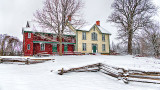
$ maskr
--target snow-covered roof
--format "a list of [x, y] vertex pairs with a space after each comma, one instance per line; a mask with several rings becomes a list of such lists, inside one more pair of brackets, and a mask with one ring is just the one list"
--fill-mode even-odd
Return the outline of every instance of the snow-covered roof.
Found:
[[90, 24], [90, 25], [85, 26], [81, 28], [80, 29], [80, 30], [85, 31], [89, 31], [92, 27], [94, 24]]
[[102, 33], [103, 33], [112, 34], [104, 28], [100, 26], [97, 26], [100, 30]]
[[[22, 33], [25, 31], [39, 32], [46, 33], [51, 33], [55, 34], [55, 32], [53, 32], [53, 31], [42, 28], [37, 22], [31, 21], [27, 21], [27, 23], [26, 27], [23, 27], [23, 32]], [[99, 29], [101, 33], [103, 33], [111, 35], [111, 33], [107, 30], [101, 26], [99, 26], [95, 24], [92, 24], [88, 25], [79, 29], [75, 29], [77, 30], [86, 31], [90, 31], [93, 26], [97, 26]], [[75, 33], [67, 27], [67, 28], [64, 33], [66, 35], [75, 35]]]
[[[26, 27], [23, 27], [22, 29], [22, 33], [25, 31], [38, 32], [47, 33], [51, 33], [55, 34], [55, 32], [47, 29], [45, 29], [38, 24], [37, 22], [33, 21], [27, 21], [27, 23]], [[64, 33], [64, 35], [75, 35], [74, 31], [73, 33], [69, 28], [67, 28]]]
[[111, 36], [111, 33], [107, 30], [101, 26], [99, 26], [95, 24], [90, 24], [92, 25], [88, 25], [82, 28], [76, 30], [85, 31], [90, 31], [93, 26], [97, 26], [99, 29], [101, 33], [110, 34]]
[[39, 27], [38, 23], [37, 23], [33, 21], [27, 21], [27, 23], [26, 27], [21, 28], [24, 30], [22, 31], [33, 31], [34, 32], [39, 30], [39, 31], [43, 30], [43, 29]]

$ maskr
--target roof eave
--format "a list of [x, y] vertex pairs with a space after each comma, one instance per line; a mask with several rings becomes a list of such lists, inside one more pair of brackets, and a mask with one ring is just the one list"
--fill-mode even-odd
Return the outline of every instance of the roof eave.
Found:
[[[25, 30], [22, 32], [26, 32], [35, 33], [47, 34], [51, 34], [55, 35], [57, 34], [51, 33], [39, 32], [29, 31], [25, 31]], [[75, 35], [68, 35], [64, 34], [64, 36], [77, 36]]]

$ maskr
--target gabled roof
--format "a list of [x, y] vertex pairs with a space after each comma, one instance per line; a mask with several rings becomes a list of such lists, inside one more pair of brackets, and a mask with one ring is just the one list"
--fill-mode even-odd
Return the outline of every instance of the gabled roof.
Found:
[[[47, 29], [42, 28], [37, 22], [33, 21], [27, 21], [26, 27], [23, 27], [22, 30], [22, 34], [25, 32], [35, 32], [44, 33], [57, 34], [55, 32]], [[67, 27], [64, 33], [64, 35], [69, 35], [73, 36], [76, 34], [74, 32], [70, 31], [68, 27]]]
[[90, 26], [92, 25], [89, 25], [80, 29], [75, 29], [78, 31], [84, 31], [89, 32], [95, 25], [99, 30], [100, 32], [104, 34], [108, 34], [111, 35], [111, 33], [104, 28], [95, 24], [94, 25]]
[[30, 27], [28, 20], [27, 23], [26, 27], [30, 28], [28, 27]]
[[100, 26], [95, 25], [99, 28], [99, 29], [101, 32], [102, 33], [110, 34], [111, 36], [111, 33], [107, 30], [104, 28]]

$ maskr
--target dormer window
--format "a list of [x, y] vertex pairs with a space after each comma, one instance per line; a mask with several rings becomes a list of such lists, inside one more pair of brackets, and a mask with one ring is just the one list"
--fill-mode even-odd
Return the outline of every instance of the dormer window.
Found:
[[97, 40], [97, 33], [94, 32], [90, 35], [92, 36], [92, 40], [95, 40], [93, 41]]
[[28, 33], [28, 38], [31, 38], [31, 33]]

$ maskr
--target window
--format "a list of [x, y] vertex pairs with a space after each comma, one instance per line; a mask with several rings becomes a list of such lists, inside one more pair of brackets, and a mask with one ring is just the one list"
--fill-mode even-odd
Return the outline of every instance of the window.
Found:
[[30, 44], [27, 45], [27, 50], [30, 50]]
[[105, 41], [105, 34], [102, 34], [102, 41]]
[[86, 40], [86, 32], [82, 32], [82, 40]]
[[97, 33], [93, 32], [91, 36], [92, 36], [92, 40], [97, 40]]
[[57, 36], [55, 35], [53, 35], [53, 40], [57, 40]]
[[48, 37], [52, 37], [52, 34], [48, 34]]
[[85, 51], [86, 51], [86, 43], [82, 43], [82, 50]]
[[45, 49], [45, 44], [40, 44], [41, 46], [41, 51], [44, 51]]
[[102, 44], [102, 51], [105, 51], [105, 44]]
[[28, 33], [28, 38], [31, 38], [31, 33]]

